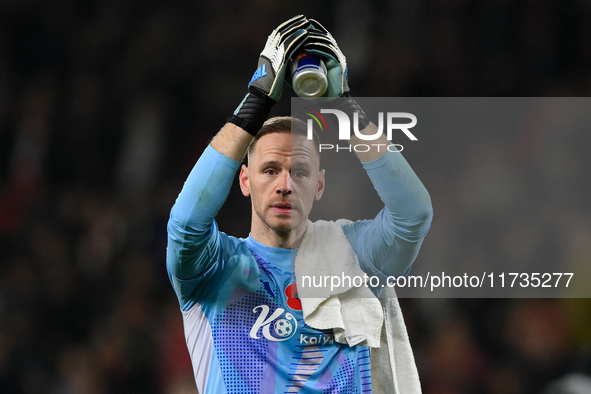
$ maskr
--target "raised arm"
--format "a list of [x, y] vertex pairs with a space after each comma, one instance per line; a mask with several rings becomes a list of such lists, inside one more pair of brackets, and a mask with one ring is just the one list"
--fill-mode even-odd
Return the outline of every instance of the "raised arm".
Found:
[[[374, 220], [358, 223], [348, 230], [362, 267], [369, 275], [397, 276], [406, 273], [416, 257], [431, 224], [433, 211], [429, 194], [426, 189], [401, 153], [382, 148], [390, 143], [382, 133], [372, 144], [372, 148], [366, 152], [355, 152], [362, 163], [385, 207]], [[366, 120], [367, 125], [360, 133], [368, 135], [375, 135], [378, 127]], [[360, 118], [365, 118], [363, 112], [352, 98], [347, 98], [347, 105], [361, 113]], [[351, 146], [364, 142], [354, 134], [350, 140]]]
[[303, 16], [297, 16], [285, 22], [272, 32], [259, 58], [257, 68], [248, 86], [248, 93], [233, 113], [228, 122], [215, 136], [190, 173], [171, 211], [168, 228], [167, 268], [171, 281], [183, 308], [189, 307], [199, 285], [216, 272], [219, 267], [223, 265], [232, 245], [218, 230], [214, 219], [227, 197], [236, 173], [251, 141], [257, 133], [266, 119], [272, 106], [278, 101], [281, 95], [287, 61], [307, 36], [308, 20]]
[[404, 274], [415, 260], [423, 240], [430, 228], [433, 212], [430, 197], [428, 192], [410, 166], [400, 153], [388, 152], [378, 160], [363, 164], [374, 186], [385, 206], [373, 220], [357, 222], [345, 230], [356, 251], [363, 269], [370, 275], [376, 275], [380, 273], [386, 276], [395, 276]]
[[296, 50], [300, 47], [307, 37], [308, 33], [306, 29], [309, 25], [308, 19], [301, 14], [288, 20], [276, 28], [268, 38], [265, 46], [259, 57], [258, 66], [251, 80], [248, 85], [249, 91], [241, 103], [236, 109], [226, 125], [211, 142], [211, 146], [219, 152], [232, 159], [238, 161], [242, 160], [253, 137], [257, 134], [268, 115], [272, 106], [277, 103], [281, 96], [288, 61]]
[[[382, 147], [390, 143], [384, 134], [372, 141], [372, 147], [366, 152], [356, 152], [385, 206], [375, 219], [356, 223], [343, 227], [360, 261], [361, 267], [370, 275], [386, 276], [404, 274], [415, 259], [424, 238], [430, 227], [432, 216], [432, 208], [429, 194], [401, 153], [388, 151]], [[375, 135], [378, 128], [368, 120], [364, 112], [349, 94], [346, 59], [333, 37], [321, 24], [314, 20], [310, 20], [309, 37], [304, 46], [305, 51], [322, 58], [326, 64], [329, 87], [327, 96], [338, 98], [325, 104], [346, 113], [351, 120], [356, 112], [359, 118], [360, 134]], [[353, 133], [350, 144], [355, 145], [364, 142]]]

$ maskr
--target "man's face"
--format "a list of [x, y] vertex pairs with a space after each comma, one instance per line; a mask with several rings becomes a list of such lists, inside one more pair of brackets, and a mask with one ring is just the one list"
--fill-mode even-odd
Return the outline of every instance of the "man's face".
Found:
[[243, 166], [240, 175], [240, 184], [243, 195], [251, 197], [253, 210], [252, 233], [271, 230], [276, 233], [287, 234], [294, 230], [305, 226], [314, 201], [321, 198], [324, 188], [324, 170], [319, 171], [319, 156], [315, 149], [314, 143], [303, 136], [283, 132], [267, 134], [260, 138], [250, 155], [248, 167]]

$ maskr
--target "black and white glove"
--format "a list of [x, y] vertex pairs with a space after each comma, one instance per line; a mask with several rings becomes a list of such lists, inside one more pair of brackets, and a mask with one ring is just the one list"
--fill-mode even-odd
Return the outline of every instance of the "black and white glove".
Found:
[[354, 112], [358, 113], [360, 130], [364, 128], [370, 123], [364, 111], [349, 94], [348, 77], [348, 70], [346, 58], [332, 35], [317, 20], [309, 19], [310, 25], [308, 29], [308, 36], [302, 50], [307, 54], [321, 58], [324, 62], [327, 69], [327, 73], [328, 87], [324, 97], [338, 98], [340, 99], [330, 102], [331, 106], [348, 114], [353, 119]]
[[228, 121], [242, 128], [253, 136], [257, 133], [266, 119], [271, 108], [281, 97], [286, 69], [290, 60], [294, 53], [303, 43], [308, 35], [309, 22], [305, 16], [299, 15], [288, 20], [277, 27], [268, 38], [265, 46], [259, 57], [258, 66], [251, 80], [248, 85], [249, 91], [243, 100]]
[[327, 71], [328, 88], [325, 97], [340, 97], [345, 93], [349, 92], [348, 79], [348, 71], [346, 59], [333, 36], [316, 20], [310, 19], [310, 26], [308, 29], [308, 37], [302, 49], [306, 54], [318, 57], [324, 61]]

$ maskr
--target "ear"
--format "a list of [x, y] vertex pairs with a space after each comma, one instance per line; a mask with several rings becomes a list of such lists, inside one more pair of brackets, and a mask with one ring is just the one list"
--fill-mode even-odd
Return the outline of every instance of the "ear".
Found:
[[249, 170], [246, 165], [242, 165], [241, 170], [239, 176], [239, 180], [240, 188], [244, 196], [248, 197], [250, 194]]
[[315, 200], [320, 200], [323, 194], [325, 187], [325, 171], [323, 168], [319, 173], [317, 184], [317, 190], [315, 194]]

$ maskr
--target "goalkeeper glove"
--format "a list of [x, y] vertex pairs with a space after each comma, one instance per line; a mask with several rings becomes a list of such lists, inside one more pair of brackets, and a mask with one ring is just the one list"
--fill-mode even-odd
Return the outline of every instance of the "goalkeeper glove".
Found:
[[349, 94], [348, 77], [348, 69], [345, 56], [339, 48], [337, 43], [333, 36], [317, 20], [309, 19], [310, 25], [308, 30], [309, 34], [303, 47], [303, 51], [307, 54], [319, 57], [324, 60], [327, 70], [328, 88], [324, 96], [333, 98], [340, 97], [340, 99], [330, 103], [333, 107], [347, 113], [352, 120], [353, 114], [357, 111], [359, 118], [359, 128], [363, 129], [370, 123], [364, 111]]
[[291, 57], [304, 41], [308, 35], [309, 22], [305, 16], [299, 15], [288, 20], [276, 28], [268, 38], [265, 46], [259, 57], [258, 66], [248, 86], [249, 91], [229, 120], [249, 133], [255, 136], [266, 119], [271, 108], [280, 98], [282, 91], [286, 68]]
[[341, 96], [345, 93], [349, 92], [349, 88], [347, 78], [347, 65], [345, 56], [339, 48], [335, 39], [317, 20], [310, 19], [310, 26], [308, 29], [308, 36], [302, 49], [306, 54], [319, 57], [323, 60], [327, 69], [328, 87], [324, 97], [337, 97]]

